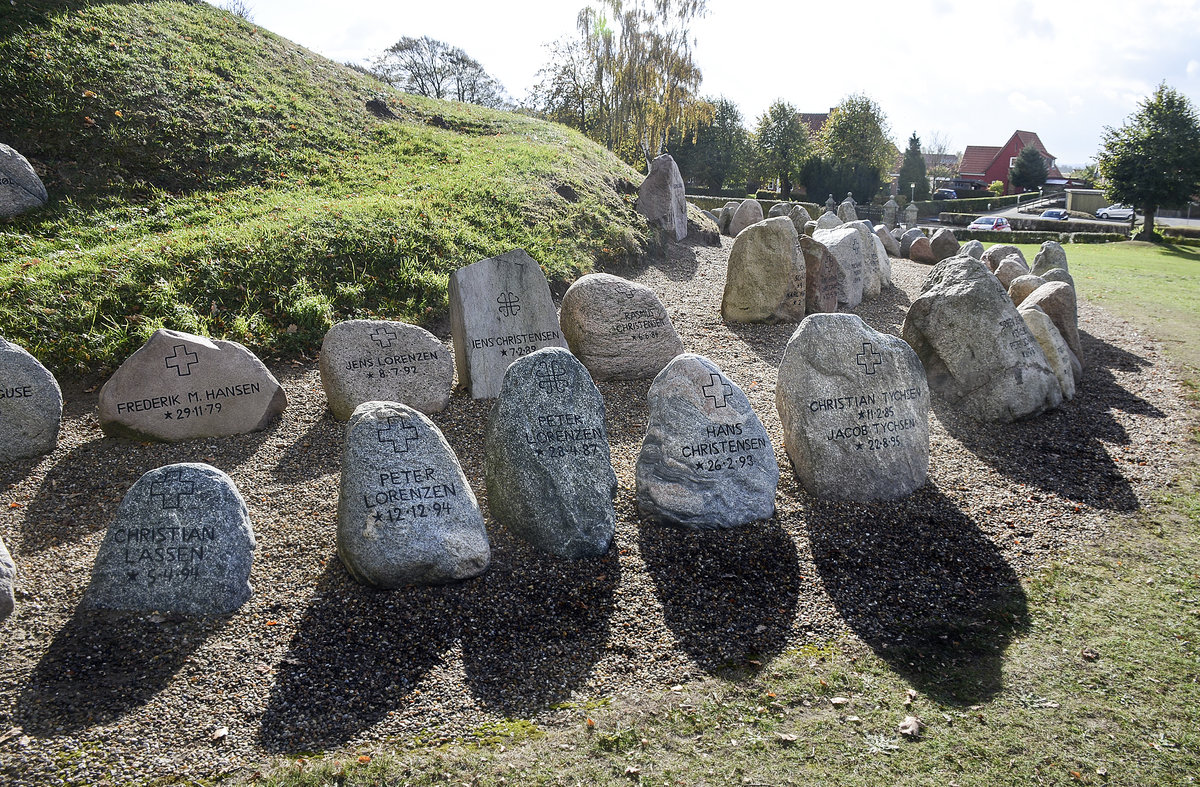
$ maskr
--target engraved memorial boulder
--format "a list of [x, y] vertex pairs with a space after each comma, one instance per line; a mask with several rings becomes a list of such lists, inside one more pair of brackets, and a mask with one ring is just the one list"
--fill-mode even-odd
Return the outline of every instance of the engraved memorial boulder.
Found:
[[559, 318], [563, 334], [571, 351], [587, 368], [595, 380], [632, 380], [653, 378], [670, 360], [683, 351], [683, 345], [664, 306], [653, 291], [644, 285], [612, 275], [600, 273], [586, 275], [575, 281], [563, 296]]
[[796, 203], [791, 205], [786, 215], [791, 219], [797, 231], [798, 236], [805, 233], [805, 227], [812, 219], [811, 215], [803, 205]]
[[688, 235], [685, 186], [676, 162], [670, 155], [664, 154], [651, 161], [650, 170], [639, 189], [636, 208], [653, 225], [665, 231], [676, 241], [683, 240]]
[[829, 230], [841, 226], [844, 222], [838, 217], [836, 213], [830, 212], [825, 212], [816, 221], [816, 230]]
[[391, 401], [403, 403], [426, 414], [443, 411], [449, 401], [454, 377], [454, 363], [449, 349], [431, 333], [419, 327], [405, 323], [379, 320], [350, 320], [333, 325], [323, 339], [320, 357], [321, 380], [331, 413], [339, 420], [348, 420], [357, 406], [367, 401]]
[[1048, 272], [1055, 269], [1069, 271], [1066, 252], [1057, 241], [1047, 241], [1042, 243], [1035, 257], [1031, 270], [1033, 274], [1045, 277]]
[[40, 207], [46, 203], [48, 196], [44, 185], [26, 158], [10, 146], [0, 143], [0, 217], [13, 216]]
[[900, 255], [905, 258], [909, 258], [911, 246], [916, 239], [926, 237], [923, 231], [920, 228], [914, 227], [903, 232], [899, 241]]
[[944, 227], [938, 229], [934, 234], [930, 240], [932, 250], [935, 257], [939, 261], [955, 256], [959, 253], [959, 244], [952, 230]]
[[0, 463], [40, 456], [51, 451], [55, 448], [60, 427], [63, 401], [59, 386], [53, 375], [36, 359], [20, 346], [0, 339]]
[[[872, 299], [879, 296], [881, 289], [881, 281], [873, 243], [868, 252], [862, 227], [856, 222], [851, 222], [827, 231], [818, 231], [814, 237], [825, 245], [837, 260], [842, 270], [859, 271], [862, 282], [860, 301]], [[843, 295], [849, 295], [847, 291], [839, 290], [839, 302], [850, 305], [850, 299], [843, 300]]]
[[201, 437], [215, 437], [246, 433], [265, 428], [287, 407], [287, 396], [278, 382], [257, 357], [240, 344], [161, 328], [123, 363], [101, 389], [99, 396], [99, 421], [106, 435], [174, 442]]
[[1076, 295], [1073, 287], [1063, 282], [1055, 281], [1041, 285], [1022, 300], [1022, 307], [1038, 307], [1048, 315], [1080, 363], [1084, 363], [1078, 329], [1078, 316]]
[[913, 347], [924, 366], [931, 391], [978, 420], [1004, 423], [1039, 414], [1060, 405], [1063, 392], [1041, 349], [996, 278], [980, 262], [968, 257], [954, 257], [935, 266], [905, 317], [901, 336]]
[[838, 218], [844, 223], [849, 223], [858, 221], [856, 207], [856, 203], [849, 195], [838, 205], [837, 212]]
[[648, 393], [649, 411], [647, 430], [635, 467], [637, 506], [651, 520], [701, 529], [734, 527], [772, 516], [780, 473], [770, 438], [742, 390], [727, 378], [715, 363], [699, 355], [683, 354], [673, 360], [655, 379]]
[[1074, 398], [1076, 387], [1075, 359], [1065, 340], [1048, 315], [1035, 305], [1017, 309], [1030, 331], [1041, 347], [1049, 365], [1053, 369], [1061, 388], [1064, 401], [1068, 401]]
[[16, 566], [2, 539], [0, 539], [0, 623], [10, 616], [15, 607], [15, 590]]
[[760, 322], [797, 321], [803, 319], [805, 310], [806, 284], [805, 259], [798, 245], [798, 238], [791, 220], [786, 217], [776, 217], [758, 223], [741, 232], [735, 240], [727, 263], [727, 277], [721, 304], [721, 315], [726, 321], [747, 323]]
[[921, 362], [911, 348], [900, 338], [874, 331], [855, 314], [813, 315], [803, 321], [786, 344], [778, 375], [775, 400], [783, 427], [785, 446], [798, 479], [809, 493], [824, 498], [860, 501], [889, 500], [906, 496], [925, 483], [929, 461], [929, 392]]
[[603, 399], [584, 366], [567, 351], [548, 347], [512, 364], [505, 376], [503, 388], [489, 418], [485, 438], [485, 474], [490, 514], [501, 524], [534, 547], [557, 556], [575, 559], [604, 555], [614, 535], [616, 517], [613, 502], [618, 482], [612, 468]]
[[348, 423], [342, 456], [337, 527], [337, 551], [340, 560], [356, 582], [387, 590], [409, 584], [439, 584], [473, 577], [483, 572], [490, 563], [490, 547], [481, 509], [455, 454], [437, 426], [419, 411], [400, 403], [376, 401], [359, 404]]
[[728, 234], [735, 237], [748, 227], [764, 220], [761, 204], [756, 199], [747, 199], [740, 203], [731, 216]]
[[861, 239], [857, 228], [839, 226], [830, 230], [817, 230], [813, 237], [825, 246], [837, 262], [838, 272], [838, 303], [840, 308], [851, 309], [859, 305], [864, 297], [866, 273], [864, 267]]
[[196, 615], [226, 615], [238, 609], [253, 594], [249, 579], [255, 546], [255, 538], [245, 502], [231, 478], [222, 471], [205, 463], [173, 464], [148, 471], [127, 491], [101, 544], [84, 601], [84, 606], [119, 610], [172, 612]]
[[839, 268], [836, 260], [825, 246], [808, 235], [799, 235], [799, 249], [804, 257], [806, 279], [805, 296], [805, 314], [832, 312], [837, 312]]
[[449, 303], [455, 362], [460, 384], [468, 388], [473, 398], [493, 398], [498, 395], [507, 367], [518, 358], [545, 347], [568, 347], [559, 327], [557, 314], [545, 276], [538, 264], [523, 249], [515, 249], [499, 256], [477, 262], [454, 271], [449, 278]]
[[861, 220], [853, 224], [859, 228], [863, 240], [865, 263], [873, 267], [877, 273], [881, 289], [892, 287], [891, 268], [889, 256], [882, 242], [877, 236], [873, 227], [869, 221]]

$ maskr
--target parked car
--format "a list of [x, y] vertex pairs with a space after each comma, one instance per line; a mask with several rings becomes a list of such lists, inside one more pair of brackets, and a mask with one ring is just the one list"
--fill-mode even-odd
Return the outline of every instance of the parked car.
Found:
[[1012, 229], [1008, 219], [1002, 216], [984, 216], [978, 218], [970, 224], [966, 229], [970, 230], [1003, 231], [1009, 231]]
[[1134, 209], [1126, 205], [1117, 203], [1100, 209], [1095, 214], [1097, 218], [1104, 219], [1113, 219], [1127, 221], [1134, 215]]
[[1048, 209], [1041, 213], [1040, 218], [1058, 220], [1068, 220], [1070, 217], [1068, 212], [1063, 209]]
[[938, 189], [933, 193], [932, 198], [934, 200], [952, 200], [957, 199], [957, 193], [954, 189]]

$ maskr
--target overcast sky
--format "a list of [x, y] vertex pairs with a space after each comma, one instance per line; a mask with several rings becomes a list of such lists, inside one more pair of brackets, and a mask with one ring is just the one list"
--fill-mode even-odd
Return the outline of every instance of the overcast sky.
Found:
[[[777, 98], [808, 112], [824, 112], [852, 93], [866, 93], [882, 107], [889, 121], [893, 139], [902, 150], [910, 133], [944, 136], [955, 153], [970, 144], [1001, 146], [1016, 129], [1035, 131], [1060, 165], [1080, 165], [1096, 157], [1104, 125], [1119, 126], [1161, 80], [1185, 94], [1200, 109], [1200, 3], [1195, 0], [1010, 0], [986, 5], [947, 0], [828, 2], [709, 0], [709, 15], [694, 26], [696, 54], [704, 76], [702, 95], [728, 97], [738, 104], [749, 126]], [[502, 83], [514, 98], [523, 99], [548, 55], [543, 45], [574, 32], [575, 17], [584, 0], [532, 0], [507, 4], [492, 0], [337, 0], [246, 0], [256, 23], [335, 60], [365, 62], [401, 37], [428, 35], [464, 49]]]

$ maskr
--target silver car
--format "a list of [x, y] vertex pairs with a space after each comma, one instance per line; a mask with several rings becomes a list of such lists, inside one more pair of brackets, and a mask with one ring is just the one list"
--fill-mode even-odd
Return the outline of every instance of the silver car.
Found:
[[1123, 204], [1115, 204], [1099, 209], [1095, 214], [1097, 218], [1104, 219], [1129, 220], [1134, 214], [1134, 209]]

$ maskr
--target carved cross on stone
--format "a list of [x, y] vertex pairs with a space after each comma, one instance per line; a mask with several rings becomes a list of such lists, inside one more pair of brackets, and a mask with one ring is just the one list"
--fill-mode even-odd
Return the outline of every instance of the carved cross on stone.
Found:
[[733, 389], [731, 385], [722, 381], [718, 374], [710, 373], [710, 383], [704, 386], [702, 390], [705, 396], [713, 400], [714, 406], [720, 408], [727, 407], [728, 398], [733, 394]]
[[175, 369], [179, 376], [189, 376], [191, 367], [198, 363], [198, 354], [187, 350], [186, 345], [181, 344], [173, 346], [173, 354], [165, 358], [166, 367], [170, 369]]
[[866, 374], [871, 375], [875, 374], [877, 367], [882, 364], [882, 358], [880, 354], [874, 351], [873, 346], [869, 341], [862, 344], [862, 351], [857, 357], [857, 363], [864, 368]]
[[406, 453], [411, 449], [411, 445], [419, 439], [419, 434], [417, 429], [405, 419], [399, 416], [392, 416], [387, 419], [387, 425], [377, 430], [379, 443], [391, 443], [395, 453]]
[[163, 509], [178, 509], [182, 507], [182, 498], [194, 494], [194, 482], [182, 480], [183, 470], [171, 470], [165, 472], [161, 480], [155, 480], [151, 483], [150, 498], [160, 498]]

